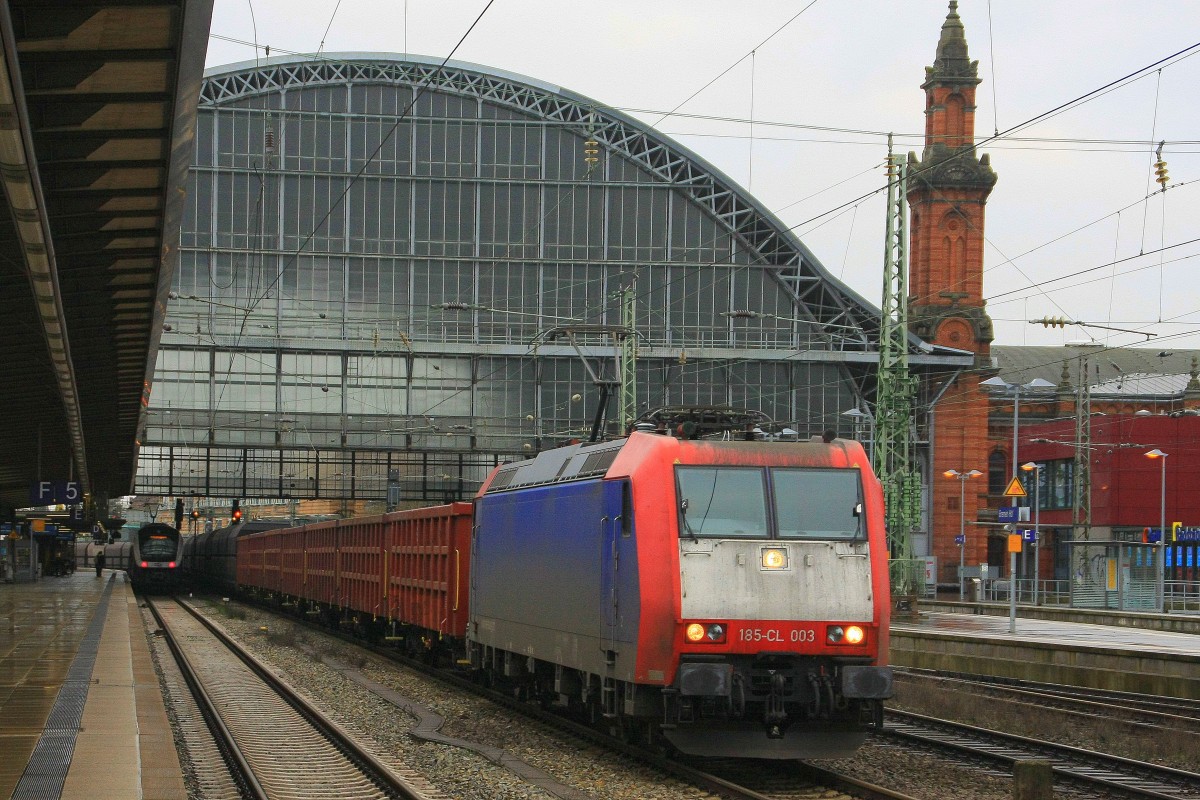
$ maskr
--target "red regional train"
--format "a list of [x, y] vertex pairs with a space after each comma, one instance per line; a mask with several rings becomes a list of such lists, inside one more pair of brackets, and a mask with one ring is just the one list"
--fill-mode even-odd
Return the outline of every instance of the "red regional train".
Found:
[[882, 493], [860, 443], [845, 440], [792, 442], [690, 440], [637, 431], [624, 440], [567, 446], [494, 469], [473, 501], [235, 537], [237, 585], [406, 644], [413, 651], [439, 652], [525, 697], [583, 712], [625, 736], [668, 743], [686, 754], [780, 759], [842, 757], [854, 752], [882, 718], [882, 701], [892, 695], [892, 673], [886, 662], [890, 608]]

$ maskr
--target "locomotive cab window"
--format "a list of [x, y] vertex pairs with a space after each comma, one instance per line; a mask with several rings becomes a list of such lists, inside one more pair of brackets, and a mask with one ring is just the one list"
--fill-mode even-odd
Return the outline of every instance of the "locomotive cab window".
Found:
[[864, 525], [860, 471], [853, 469], [816, 469], [772, 468], [771, 472], [778, 534], [782, 539], [854, 539], [863, 536]]
[[680, 509], [680, 537], [768, 538], [766, 493], [763, 470], [757, 468], [713, 467], [680, 467], [676, 469]]
[[140, 543], [140, 551], [142, 559], [159, 560], [173, 560], [176, 556], [177, 543], [173, 541], [164, 535], [151, 535], [143, 539]]

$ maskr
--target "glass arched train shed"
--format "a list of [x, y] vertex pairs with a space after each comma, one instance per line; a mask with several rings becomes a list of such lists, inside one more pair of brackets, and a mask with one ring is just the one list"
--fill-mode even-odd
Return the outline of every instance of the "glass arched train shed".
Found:
[[[880, 312], [834, 279], [786, 227], [718, 170], [641, 122], [567, 90], [489, 68], [410, 56], [345, 54], [316, 59], [273, 59], [208, 70], [202, 87], [177, 276], [156, 364], [135, 486], [137, 493], [200, 497], [384, 499], [423, 500], [470, 496], [494, 464], [590, 434], [604, 385], [633, 374], [630, 397], [613, 385], [602, 435], [615, 435], [624, 427], [623, 414], [669, 405], [731, 406], [756, 410], [804, 438], [832, 428], [851, 436], [853, 421], [840, 413], [872, 399]], [[962, 358], [914, 347], [917, 368], [950, 368]]]

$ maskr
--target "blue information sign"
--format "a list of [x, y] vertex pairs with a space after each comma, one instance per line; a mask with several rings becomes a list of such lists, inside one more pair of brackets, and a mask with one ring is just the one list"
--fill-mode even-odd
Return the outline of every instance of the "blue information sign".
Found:
[[961, 535], [956, 535], [954, 540], [956, 544], [961, 545], [965, 545], [965, 535], [959, 534]]
[[79, 483], [74, 481], [40, 481], [32, 483], [30, 494], [31, 504], [39, 506], [57, 504], [75, 505], [83, 500]]
[[1019, 511], [1019, 507], [1015, 506], [1004, 506], [997, 509], [997, 517], [999, 522], [1004, 523], [1013, 523], [1018, 521]]
[[1020, 533], [1024, 541], [1029, 542], [1036, 542], [1036, 531], [1033, 529], [1021, 529]]

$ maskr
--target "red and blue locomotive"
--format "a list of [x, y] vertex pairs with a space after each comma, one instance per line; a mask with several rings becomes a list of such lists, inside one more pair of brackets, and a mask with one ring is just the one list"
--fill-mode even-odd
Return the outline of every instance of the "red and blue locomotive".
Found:
[[255, 534], [237, 540], [239, 585], [302, 601], [331, 615], [375, 622], [416, 647], [434, 644], [491, 679], [533, 698], [581, 710], [627, 736], [666, 741], [685, 754], [791, 759], [837, 757], [852, 753], [882, 716], [882, 701], [892, 694], [892, 675], [887, 666], [889, 599], [881, 490], [860, 444], [852, 441], [771, 442], [688, 439], [637, 431], [621, 441], [566, 446], [493, 470], [471, 505], [463, 503]]

